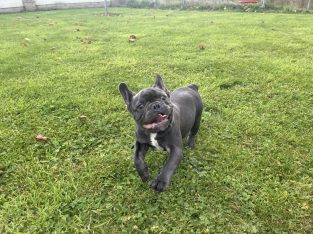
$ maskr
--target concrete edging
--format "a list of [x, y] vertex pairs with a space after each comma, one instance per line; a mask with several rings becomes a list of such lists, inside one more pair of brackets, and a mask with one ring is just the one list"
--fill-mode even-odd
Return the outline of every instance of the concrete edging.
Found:
[[[0, 9], [0, 13], [10, 13], [26, 11], [46, 10], [69, 9], [72, 8], [91, 8], [104, 7], [104, 2], [94, 2], [74, 3], [63, 3], [49, 4], [41, 5], [29, 4], [27, 1], [23, 0], [24, 6], [19, 7], [1, 8]], [[107, 2], [109, 7], [111, 5], [109, 0]]]
[[9, 8], [0, 8], [0, 13], [9, 13], [20, 12], [24, 11], [24, 7], [11, 7]]
[[104, 3], [102, 2], [87, 2], [85, 3], [60, 3], [52, 4], [40, 5], [36, 5], [36, 9], [39, 10], [52, 10], [61, 9], [78, 8], [90, 8], [103, 7], [104, 5]]

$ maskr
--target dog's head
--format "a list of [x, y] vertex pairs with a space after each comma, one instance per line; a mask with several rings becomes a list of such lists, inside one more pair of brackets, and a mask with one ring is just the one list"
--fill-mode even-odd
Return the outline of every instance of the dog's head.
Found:
[[151, 88], [146, 88], [137, 93], [132, 92], [124, 82], [119, 85], [119, 90], [127, 106], [128, 111], [132, 114], [134, 119], [136, 123], [139, 128], [143, 128], [152, 133], [163, 131], [168, 128], [172, 120], [173, 110], [173, 106], [170, 101], [169, 97], [169, 93], [163, 82], [162, 78], [158, 75], [157, 75], [155, 84]]

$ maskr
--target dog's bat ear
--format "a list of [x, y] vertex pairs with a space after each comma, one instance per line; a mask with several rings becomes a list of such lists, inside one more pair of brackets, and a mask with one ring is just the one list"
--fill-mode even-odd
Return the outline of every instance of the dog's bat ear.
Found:
[[161, 76], [158, 74], [156, 74], [156, 79], [155, 83], [153, 87], [156, 88], [158, 88], [164, 91], [165, 91], [168, 96], [170, 95], [170, 93], [164, 84], [164, 83]]
[[124, 83], [120, 83], [119, 86], [119, 90], [127, 106], [129, 106], [131, 102], [134, 95], [134, 93], [130, 90], [129, 90], [128, 86]]

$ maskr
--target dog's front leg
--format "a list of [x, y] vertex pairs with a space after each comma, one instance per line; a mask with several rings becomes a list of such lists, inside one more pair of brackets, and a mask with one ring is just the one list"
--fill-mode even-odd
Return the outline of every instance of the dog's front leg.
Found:
[[182, 158], [182, 148], [177, 146], [171, 146], [169, 149], [169, 157], [167, 161], [161, 171], [158, 177], [151, 183], [151, 187], [156, 190], [161, 192], [165, 190], [168, 185], [169, 185], [171, 178], [179, 164]]
[[137, 141], [135, 145], [134, 161], [135, 167], [139, 175], [143, 182], [146, 182], [149, 178], [149, 173], [148, 168], [144, 160], [146, 154], [149, 148], [149, 146], [148, 144], [140, 143]]

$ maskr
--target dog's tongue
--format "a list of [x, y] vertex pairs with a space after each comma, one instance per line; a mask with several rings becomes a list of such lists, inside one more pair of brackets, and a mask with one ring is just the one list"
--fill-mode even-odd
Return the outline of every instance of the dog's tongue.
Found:
[[168, 116], [166, 115], [158, 114], [158, 115], [154, 121], [155, 122], [151, 122], [153, 123], [142, 125], [145, 127], [143, 128], [151, 129], [156, 128], [158, 124], [164, 121], [165, 119], [166, 121]]
[[155, 120], [156, 124], [157, 123], [161, 122], [167, 118], [167, 115], [164, 115], [158, 114], [157, 118]]

